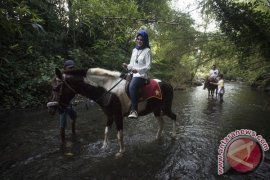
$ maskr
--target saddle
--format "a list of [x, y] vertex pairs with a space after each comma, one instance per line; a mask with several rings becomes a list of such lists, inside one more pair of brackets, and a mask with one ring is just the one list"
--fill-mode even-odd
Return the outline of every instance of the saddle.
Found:
[[[162, 99], [162, 95], [160, 87], [157, 81], [156, 81], [152, 79], [148, 79], [145, 81], [145, 85], [141, 88], [139, 90], [139, 102], [146, 100], [150, 98], [156, 98], [161, 100]], [[132, 78], [132, 75], [129, 74], [125, 77], [126, 81], [125, 90], [128, 97], [130, 98], [129, 89], [129, 85]]]
[[211, 86], [215, 86], [210, 83], [211, 82], [216, 83], [219, 81], [217, 79], [209, 77], [206, 77], [206, 81], [205, 81], [203, 89], [205, 89]]
[[210, 82], [218, 83], [217, 82], [219, 81], [215, 78], [213, 78], [209, 77], [208, 80]]

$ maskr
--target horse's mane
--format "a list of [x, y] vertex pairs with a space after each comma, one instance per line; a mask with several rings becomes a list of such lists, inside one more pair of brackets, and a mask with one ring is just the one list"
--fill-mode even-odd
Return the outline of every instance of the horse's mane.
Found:
[[88, 70], [86, 69], [73, 69], [69, 70], [64, 70], [63, 73], [71, 75], [80, 76], [84, 76], [85, 77], [87, 73]]
[[88, 76], [94, 76], [92, 75], [99, 76], [104, 76], [112, 78], [119, 78], [121, 73], [117, 71], [111, 71], [106, 69], [100, 68], [90, 68], [89, 70], [88, 68], [87, 75]]

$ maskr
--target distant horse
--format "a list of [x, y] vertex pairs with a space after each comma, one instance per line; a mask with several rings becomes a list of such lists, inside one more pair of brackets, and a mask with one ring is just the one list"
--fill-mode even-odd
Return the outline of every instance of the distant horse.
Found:
[[214, 94], [215, 94], [217, 98], [218, 86], [214, 84], [209, 83], [212, 82], [218, 83], [217, 82], [217, 81], [212, 80], [208, 77], [206, 77], [204, 84], [203, 90], [204, 89], [206, 89], [207, 87], [208, 91], [208, 97], [209, 99], [211, 95], [212, 99], [214, 98]]
[[[108, 132], [114, 121], [116, 124], [118, 144], [120, 148], [118, 153], [115, 155], [120, 155], [124, 152], [123, 141], [123, 118], [128, 115], [130, 108], [131, 102], [125, 91], [126, 80], [120, 77], [121, 73], [116, 71], [111, 71], [99, 68], [91, 68], [87, 70], [71, 70], [62, 72], [58, 69], [55, 70], [56, 77], [52, 80], [53, 93], [50, 104], [54, 104], [48, 108], [55, 110], [56, 106], [61, 107], [68, 106], [70, 102], [77, 93], [91, 99], [101, 106], [107, 118], [107, 123], [105, 129], [105, 135], [102, 148], [106, 147], [108, 143]], [[173, 137], [176, 136], [175, 126], [176, 120], [176, 115], [171, 110], [173, 98], [173, 89], [170, 84], [159, 80], [151, 80], [159, 83], [160, 91], [154, 91], [161, 96], [158, 99], [154, 96], [138, 103], [138, 111], [139, 115], [146, 115], [153, 112], [159, 123], [159, 128], [157, 132], [156, 138], [160, 138], [163, 128], [163, 116], [166, 115], [173, 120]]]

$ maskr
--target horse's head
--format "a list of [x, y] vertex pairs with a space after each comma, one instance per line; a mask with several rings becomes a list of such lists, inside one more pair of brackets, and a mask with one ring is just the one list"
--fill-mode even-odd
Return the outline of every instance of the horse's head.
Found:
[[61, 72], [57, 67], [55, 70], [55, 76], [51, 82], [52, 90], [52, 92], [50, 100], [47, 104], [48, 110], [50, 114], [55, 114], [55, 113], [57, 109], [61, 109], [68, 106], [70, 102], [73, 98], [75, 96], [76, 92], [72, 86], [71, 87], [72, 80], [72, 76], [66, 74]]

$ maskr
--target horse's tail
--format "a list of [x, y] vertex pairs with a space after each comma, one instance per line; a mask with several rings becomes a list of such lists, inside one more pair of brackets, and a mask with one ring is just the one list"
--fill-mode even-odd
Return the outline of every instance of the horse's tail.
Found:
[[162, 99], [163, 97], [162, 102], [163, 102], [162, 106], [162, 109], [163, 113], [169, 117], [174, 120], [176, 120], [176, 115], [172, 112], [171, 107], [172, 109], [172, 105], [174, 93], [173, 87], [169, 84], [170, 83], [164, 82], [163, 81], [159, 83], [161, 88], [162, 94]]

